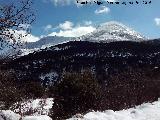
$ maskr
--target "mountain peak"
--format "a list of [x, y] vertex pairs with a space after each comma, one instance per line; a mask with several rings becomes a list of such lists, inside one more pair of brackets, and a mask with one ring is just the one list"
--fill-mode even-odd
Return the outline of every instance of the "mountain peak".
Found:
[[[129, 29], [129, 27], [128, 27], [125, 25], [119, 22], [115, 21], [109, 21], [111, 22], [107, 22], [100, 24], [100, 26], [96, 28], [99, 29], [111, 30], [115, 30], [118, 31], [116, 30], [123, 29], [124, 30]], [[130, 28], [130, 29], [131, 29], [132, 28]]]
[[115, 21], [111, 21], [109, 22], [103, 23], [97, 27], [97, 29], [91, 33], [83, 36], [79, 38], [82, 40], [91, 41], [99, 42], [98, 41], [104, 42], [121, 41], [142, 41], [146, 39], [148, 39], [139, 33], [119, 22]]
[[114, 25], [125, 26], [125, 25], [117, 21], [110, 21], [108, 22], [107, 22], [100, 24], [100, 26], [107, 25]]

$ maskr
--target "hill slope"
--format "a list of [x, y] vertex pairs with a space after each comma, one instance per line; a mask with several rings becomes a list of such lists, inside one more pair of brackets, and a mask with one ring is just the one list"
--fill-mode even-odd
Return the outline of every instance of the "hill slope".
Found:
[[8, 63], [8, 67], [15, 70], [20, 78], [21, 79], [37, 79], [46, 78], [41, 76], [46, 76], [51, 75], [51, 78], [57, 78], [59, 74], [60, 76], [64, 70], [67, 71], [81, 71], [82, 69], [89, 68], [94, 70], [98, 76], [101, 75], [106, 76], [115, 72], [116, 71], [124, 71], [129, 67], [136, 68], [140, 68], [142, 69], [146, 67], [150, 67], [152, 68], [156, 67], [160, 67], [160, 60], [159, 62], [160, 54], [160, 44], [157, 44], [157, 41], [149, 42], [139, 42], [123, 41], [107, 43], [96, 43], [84, 41], [72, 41], [67, 43], [61, 44], [47, 48], [41, 51], [30, 54], [16, 59]]

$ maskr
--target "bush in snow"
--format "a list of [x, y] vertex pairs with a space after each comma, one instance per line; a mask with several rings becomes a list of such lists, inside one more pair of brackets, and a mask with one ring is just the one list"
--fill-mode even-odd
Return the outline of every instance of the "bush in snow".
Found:
[[41, 85], [40, 81], [27, 81], [23, 84], [23, 88], [21, 89], [23, 89], [23, 93], [25, 93], [26, 98], [41, 98], [45, 93], [45, 88]]
[[40, 82], [36, 81], [25, 81], [27, 82], [18, 81], [18, 78], [16, 76], [14, 71], [12, 70], [0, 70], [0, 109], [7, 109], [13, 104], [17, 102], [22, 101], [26, 99], [36, 98], [40, 98], [44, 96], [45, 94], [45, 89], [41, 84]]
[[50, 113], [50, 109], [52, 108], [53, 102], [53, 98], [47, 98], [45, 99], [32, 99], [26, 100], [19, 102], [16, 103], [11, 106], [10, 109], [11, 110], [16, 113], [21, 115], [22, 117], [30, 115], [36, 115], [34, 116], [41, 115], [49, 115]]
[[1, 100], [0, 104], [1, 103], [5, 104], [1, 106], [3, 106], [3, 110], [5, 108], [7, 108], [12, 104], [15, 102], [20, 101], [22, 98], [21, 99], [22, 93], [18, 88], [17, 84], [16, 83], [16, 78], [14, 74], [14, 71], [10, 71], [0, 70], [0, 102]]
[[87, 111], [91, 109], [96, 109], [96, 107], [100, 98], [101, 94], [101, 88], [99, 84], [90, 71], [85, 71], [81, 73], [65, 73], [65, 75], [63, 76], [61, 81], [54, 87], [50, 89], [50, 91], [54, 96], [55, 100], [54, 101], [55, 105], [54, 103], [52, 110], [53, 110], [52, 118], [55, 119], [64, 119], [69, 117], [77, 113], [82, 113]]
[[100, 102], [102, 105], [101, 110], [111, 109], [114, 110], [119, 110], [136, 106], [137, 105], [139, 105], [145, 102], [150, 102], [158, 100], [158, 97], [160, 97], [160, 88], [159, 86], [160, 84], [157, 72], [155, 74], [155, 71], [151, 71], [150, 69], [134, 69], [129, 68], [128, 71], [117, 73], [116, 72], [113, 76], [112, 74], [108, 80], [108, 82], [105, 87], [104, 94], [104, 99], [102, 99], [106, 102]]

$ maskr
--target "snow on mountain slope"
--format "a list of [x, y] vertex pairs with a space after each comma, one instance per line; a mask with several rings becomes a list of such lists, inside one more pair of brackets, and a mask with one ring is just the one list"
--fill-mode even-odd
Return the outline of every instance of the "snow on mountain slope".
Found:
[[44, 37], [39, 40], [35, 42], [29, 42], [25, 44], [27, 45], [22, 46], [24, 47], [20, 49], [19, 47], [15, 47], [17, 48], [15, 49], [12, 47], [8, 45], [11, 43], [7, 43], [0, 41], [0, 58], [5, 58], [7, 56], [12, 56], [16, 54], [18, 53], [16, 52], [20, 52], [22, 53], [17, 56], [22, 56], [26, 55], [30, 53], [33, 53], [34, 51], [38, 51], [38, 50], [47, 48], [48, 47], [53, 46], [58, 44], [67, 42], [72, 40], [74, 38], [69, 37], [65, 37], [53, 36], [46, 36], [48, 37]]
[[73, 40], [75, 38], [67, 37], [52, 36], [46, 36], [48, 37], [44, 37], [39, 40], [35, 42], [28, 42], [25, 47], [26, 48], [21, 50], [22, 52], [23, 53], [19, 56], [23, 56], [26, 55], [30, 53], [32, 53], [36, 51], [38, 51], [42, 49], [48, 48], [55, 45], [60, 44]]
[[126, 109], [128, 110], [115, 111], [111, 110], [107, 110], [103, 112], [92, 112], [88, 113], [83, 116], [81, 115], [77, 115], [72, 118], [68, 119], [69, 120], [160, 120], [160, 99], [156, 102], [150, 103], [146, 103], [141, 105], [134, 108]]
[[70, 37], [66, 37], [52, 36], [46, 36], [48, 37], [44, 37], [39, 40], [35, 42], [30, 42], [26, 44], [26, 48], [28, 49], [41, 48], [41, 49], [52, 46], [62, 43], [70, 41], [72, 38]]
[[146, 39], [148, 38], [146, 38], [139, 33], [128, 27], [120, 23], [115, 21], [110, 21], [112, 22], [107, 22], [102, 24], [98, 27], [97, 28], [94, 32], [88, 34], [78, 38], [78, 40], [91, 41], [98, 42], [101, 41], [99, 42], [104, 42], [121, 41], [141, 41]]

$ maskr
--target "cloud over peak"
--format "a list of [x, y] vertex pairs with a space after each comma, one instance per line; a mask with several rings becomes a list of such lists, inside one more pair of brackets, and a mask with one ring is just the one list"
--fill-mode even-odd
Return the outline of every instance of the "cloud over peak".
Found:
[[52, 29], [52, 26], [53, 25], [49, 24], [44, 27], [44, 31], [48, 31]]
[[59, 26], [60, 29], [65, 30], [71, 30], [74, 24], [73, 23], [69, 21], [65, 21], [64, 23], [60, 23]]
[[58, 29], [60, 30], [57, 32], [53, 32], [48, 35], [49, 36], [56, 36], [71, 37], [78, 37], [89, 33], [94, 31], [95, 29], [96, 28], [91, 25], [92, 23], [92, 21], [85, 21], [85, 24], [83, 25], [74, 25], [74, 23], [70, 21], [65, 21], [64, 23], [60, 23], [57, 28]]

